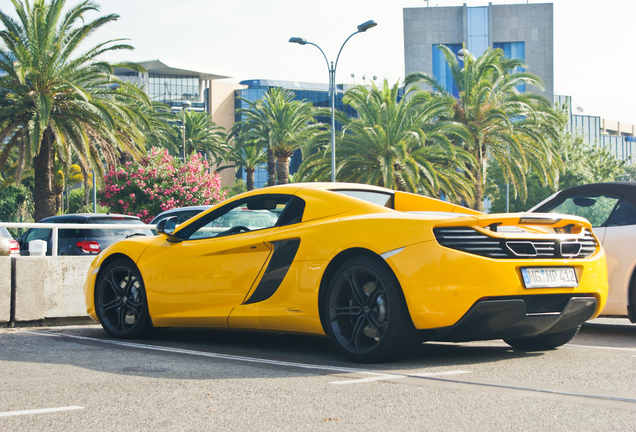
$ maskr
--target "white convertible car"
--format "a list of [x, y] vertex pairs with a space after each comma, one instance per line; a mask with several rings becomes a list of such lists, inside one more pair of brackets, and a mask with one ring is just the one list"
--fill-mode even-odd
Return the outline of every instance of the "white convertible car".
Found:
[[581, 216], [589, 220], [593, 226], [593, 230], [605, 249], [608, 269], [609, 294], [606, 305], [602, 311], [600, 316], [615, 316], [628, 317], [632, 323], [636, 321], [636, 182], [609, 182], [576, 186], [558, 192], [529, 210], [530, 212], [559, 213]]

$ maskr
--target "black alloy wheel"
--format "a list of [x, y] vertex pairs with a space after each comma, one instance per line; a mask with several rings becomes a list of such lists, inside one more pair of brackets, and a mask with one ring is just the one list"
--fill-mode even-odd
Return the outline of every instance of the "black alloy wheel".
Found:
[[338, 349], [353, 361], [365, 363], [372, 363], [398, 360], [409, 355], [419, 346], [421, 341], [413, 324], [400, 286], [390, 269], [386, 269], [386, 264], [378, 259], [367, 257], [358, 257], [349, 260], [342, 265], [336, 273], [331, 282], [326, 297], [327, 331]]
[[104, 329], [110, 335], [117, 338], [140, 338], [151, 335], [153, 328], [149, 314], [143, 282], [138, 270], [132, 262], [126, 259], [120, 259], [109, 264], [97, 280], [95, 291], [95, 305], [98, 318]]

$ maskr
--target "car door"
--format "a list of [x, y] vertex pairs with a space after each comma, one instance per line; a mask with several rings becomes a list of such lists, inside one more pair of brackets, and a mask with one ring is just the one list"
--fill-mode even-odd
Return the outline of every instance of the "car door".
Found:
[[608, 315], [626, 315], [632, 274], [636, 265], [636, 254], [633, 249], [636, 242], [636, 208], [622, 198], [617, 204], [606, 224], [603, 245], [607, 258], [609, 291], [607, 303], [602, 313]]
[[[607, 302], [601, 314], [606, 315], [627, 315], [627, 295], [626, 291], [627, 283], [625, 278], [631, 276], [631, 271], [626, 268], [632, 266], [633, 259], [626, 259], [631, 253], [625, 254], [629, 240], [625, 236], [622, 240], [621, 235], [634, 235], [628, 225], [623, 225], [625, 218], [629, 218], [631, 204], [619, 197], [600, 193], [581, 193], [553, 201], [535, 210], [537, 211], [570, 214], [583, 217], [591, 222], [594, 232], [604, 248], [607, 260], [609, 289]], [[626, 276], [629, 271], [630, 276]]]
[[227, 318], [234, 306], [241, 304], [271, 255], [272, 248], [263, 241], [275, 228], [280, 212], [292, 196], [280, 195], [259, 195], [230, 203], [206, 215], [176, 232], [181, 241], [171, 243], [168, 238], [149, 247], [138, 264], [143, 276], [148, 297], [150, 313], [156, 325], [227, 327]]

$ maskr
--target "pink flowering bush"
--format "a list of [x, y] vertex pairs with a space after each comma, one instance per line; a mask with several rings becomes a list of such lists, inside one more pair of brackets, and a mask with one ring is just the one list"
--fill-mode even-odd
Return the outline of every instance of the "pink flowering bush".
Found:
[[188, 158], [185, 164], [172, 156], [164, 149], [157, 149], [153, 147], [149, 155], [138, 162], [127, 162], [125, 168], [111, 169], [105, 178], [105, 187], [100, 195], [101, 205], [110, 207], [112, 212], [137, 216], [146, 223], [150, 222], [154, 217], [163, 211], [178, 207], [194, 205], [211, 205], [226, 199], [226, 191], [221, 191], [220, 180], [218, 173], [211, 174], [207, 172], [209, 166], [207, 161], [202, 160], [198, 154], [194, 154]]

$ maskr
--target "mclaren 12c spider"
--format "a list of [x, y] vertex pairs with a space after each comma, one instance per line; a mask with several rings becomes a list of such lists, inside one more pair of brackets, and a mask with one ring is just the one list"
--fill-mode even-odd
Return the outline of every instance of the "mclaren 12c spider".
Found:
[[92, 263], [85, 286], [88, 314], [100, 322], [107, 333], [115, 338], [143, 338], [162, 327], [198, 327], [328, 335], [342, 353], [355, 362], [392, 362], [410, 355], [423, 341], [465, 341], [503, 339], [514, 348], [540, 351], [563, 345], [573, 338], [583, 322], [598, 315], [605, 305], [608, 284], [604, 251], [585, 218], [555, 214], [486, 214], [428, 197], [366, 185], [339, 183], [310, 183], [275, 186], [235, 196], [178, 225], [175, 217], [162, 220], [157, 226], [158, 236], [129, 238], [107, 248]]

